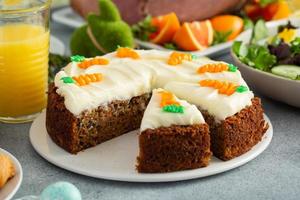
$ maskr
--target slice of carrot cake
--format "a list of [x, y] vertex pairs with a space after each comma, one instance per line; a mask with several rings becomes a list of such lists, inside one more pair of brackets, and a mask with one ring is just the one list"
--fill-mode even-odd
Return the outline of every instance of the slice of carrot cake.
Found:
[[162, 89], [153, 90], [151, 99], [147, 107], [142, 120], [139, 138], [139, 143], [140, 153], [139, 151], [137, 170], [144, 173], [150, 173], [167, 172], [204, 167], [208, 165], [211, 156], [209, 128], [205, 122], [202, 115], [196, 106], [190, 104], [183, 100], [179, 100], [176, 96], [169, 92]]

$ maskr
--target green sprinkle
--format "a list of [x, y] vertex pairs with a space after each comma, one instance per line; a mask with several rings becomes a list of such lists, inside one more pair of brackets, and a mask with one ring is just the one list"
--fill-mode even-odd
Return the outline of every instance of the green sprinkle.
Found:
[[248, 91], [248, 88], [246, 86], [240, 85], [242, 86], [238, 86], [236, 89], [236, 92], [242, 93]]
[[236, 66], [232, 64], [228, 64], [228, 69], [229, 67], [228, 71], [232, 72], [236, 72], [237, 71], [237, 67]]
[[180, 105], [176, 105], [172, 104], [173, 105], [167, 105], [163, 107], [163, 111], [167, 112], [176, 113], [184, 113], [184, 107]]
[[69, 83], [75, 83], [75, 81], [70, 77], [63, 77], [60, 79], [64, 81], [63, 82], [68, 84]]
[[76, 62], [81, 62], [85, 60], [85, 57], [83, 56], [77, 55], [73, 55], [75, 56], [71, 56], [71, 61]]
[[198, 59], [199, 57], [199, 56], [192, 54], [191, 56], [192, 60]]

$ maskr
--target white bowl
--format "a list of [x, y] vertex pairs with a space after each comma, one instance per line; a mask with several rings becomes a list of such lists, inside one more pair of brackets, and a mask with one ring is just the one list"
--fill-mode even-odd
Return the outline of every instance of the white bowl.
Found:
[[[244, 78], [250, 87], [251, 88], [256, 91], [275, 100], [283, 102], [293, 106], [300, 107], [300, 81], [290, 79], [275, 75], [271, 73], [262, 71], [251, 67], [241, 62], [231, 49], [231, 55], [235, 63], [239, 68]], [[266, 24], [270, 35], [276, 34], [278, 26], [285, 24], [289, 21], [287, 20], [281, 20], [279, 21], [274, 21]], [[238, 41], [249, 42], [250, 37], [251, 35], [251, 31], [246, 31], [239, 36], [236, 40]], [[295, 25], [300, 27], [300, 18], [290, 18], [291, 22]]]
[[281, 101], [288, 104], [293, 106], [300, 107], [300, 81], [292, 80], [282, 77], [266, 72], [253, 68], [241, 62], [231, 50], [231, 54], [235, 63], [239, 68], [241, 72], [243, 77], [246, 81], [250, 88], [258, 92], [275, 100]]

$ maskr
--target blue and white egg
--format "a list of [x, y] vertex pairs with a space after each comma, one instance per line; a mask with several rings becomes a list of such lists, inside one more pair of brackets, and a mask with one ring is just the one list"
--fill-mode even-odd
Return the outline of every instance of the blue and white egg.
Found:
[[81, 194], [77, 187], [72, 184], [68, 182], [64, 182], [60, 181], [62, 182], [57, 182], [46, 187], [42, 192], [40, 196], [40, 200], [82, 200]]

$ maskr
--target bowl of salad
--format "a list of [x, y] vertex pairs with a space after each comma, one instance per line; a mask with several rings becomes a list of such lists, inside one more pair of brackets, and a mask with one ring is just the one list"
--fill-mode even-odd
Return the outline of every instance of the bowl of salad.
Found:
[[253, 29], [245, 32], [240, 35], [232, 45], [231, 54], [235, 63], [239, 68], [243, 76], [249, 85], [254, 90], [273, 99], [286, 103], [293, 106], [300, 107], [300, 18], [293, 18], [289, 20], [281, 20], [277, 22], [265, 23], [261, 20], [257, 21]]

